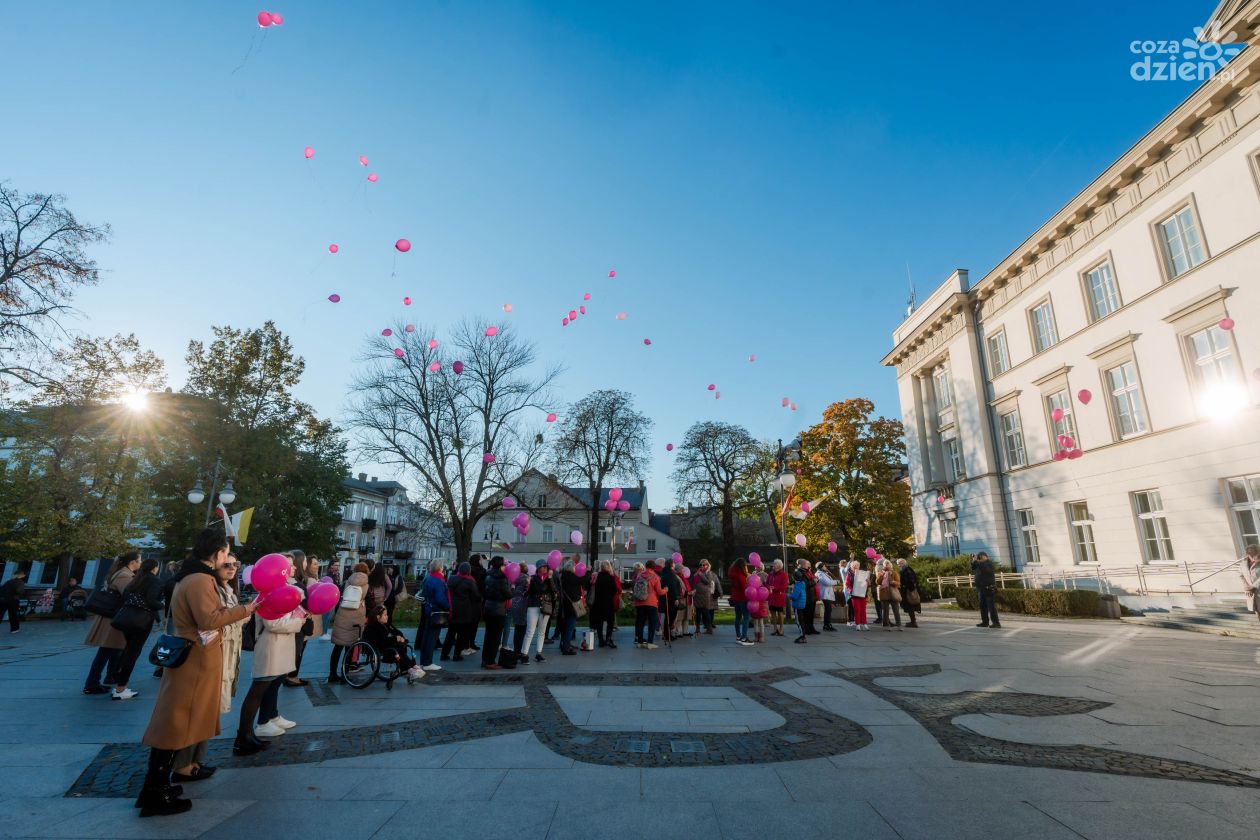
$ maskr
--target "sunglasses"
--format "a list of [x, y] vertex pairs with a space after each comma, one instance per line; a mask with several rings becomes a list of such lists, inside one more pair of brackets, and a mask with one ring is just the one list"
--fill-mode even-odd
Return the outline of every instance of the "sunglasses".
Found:
[[222, 568], [233, 569], [239, 569], [241, 564], [233, 562], [223, 564]]

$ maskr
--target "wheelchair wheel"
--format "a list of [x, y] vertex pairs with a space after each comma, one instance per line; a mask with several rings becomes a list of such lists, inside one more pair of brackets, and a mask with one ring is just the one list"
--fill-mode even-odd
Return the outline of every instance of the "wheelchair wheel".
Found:
[[356, 689], [364, 689], [377, 678], [380, 664], [378, 654], [371, 645], [359, 640], [346, 651], [342, 664], [343, 678], [347, 684]]

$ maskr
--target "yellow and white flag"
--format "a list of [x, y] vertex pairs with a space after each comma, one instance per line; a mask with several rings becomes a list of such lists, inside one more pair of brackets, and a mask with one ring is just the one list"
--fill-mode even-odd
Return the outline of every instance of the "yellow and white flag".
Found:
[[217, 511], [224, 521], [226, 534], [232, 538], [237, 546], [245, 545], [246, 543], [254, 509], [253, 507], [241, 511], [233, 515], [229, 516], [224, 506], [220, 504]]

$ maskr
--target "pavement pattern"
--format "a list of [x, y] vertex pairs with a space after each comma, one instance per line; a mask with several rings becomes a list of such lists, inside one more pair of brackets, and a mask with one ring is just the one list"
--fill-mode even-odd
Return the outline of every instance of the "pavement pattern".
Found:
[[83, 624], [30, 623], [0, 646], [0, 814], [0, 837], [237, 837], [275, 828], [312, 837], [671, 837], [830, 836], [839, 833], [878, 838], [990, 837], [1015, 832], [1033, 838], [1179, 837], [1211, 831], [1213, 838], [1252, 837], [1260, 791], [1260, 724], [1254, 711], [1260, 679], [1255, 642], [1092, 621], [1026, 621], [1004, 616], [1002, 631], [975, 629], [965, 617], [932, 616], [921, 630], [826, 633], [800, 646], [778, 638], [750, 649], [735, 645], [729, 628], [652, 651], [634, 649], [623, 628], [620, 648], [559, 657], [510, 672], [485, 673], [469, 660], [388, 692], [379, 681], [363, 690], [324, 684], [317, 669], [327, 663], [327, 642], [312, 641], [304, 661], [310, 686], [281, 692], [280, 712], [300, 725], [263, 753], [240, 760], [229, 755], [235, 716], [224, 716], [225, 737], [212, 742], [213, 779], [185, 786], [195, 808], [176, 818], [140, 820], [131, 805], [146, 755], [138, 745], [158, 683], [142, 665], [131, 684], [142, 696], [127, 703], [79, 693], [92, 650], [80, 646]]

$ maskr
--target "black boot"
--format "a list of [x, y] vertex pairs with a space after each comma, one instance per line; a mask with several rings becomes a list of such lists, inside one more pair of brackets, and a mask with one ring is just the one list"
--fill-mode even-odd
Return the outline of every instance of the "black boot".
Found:
[[233, 754], [237, 756], [248, 756], [262, 751], [268, 748], [269, 744], [250, 733], [246, 736], [238, 735], [234, 742], [233, 749]]
[[134, 805], [141, 809], [140, 817], [163, 816], [183, 813], [192, 808], [192, 801], [180, 798], [183, 791], [182, 786], [170, 785], [170, 779], [176, 753], [174, 750], [151, 749], [144, 785]]

